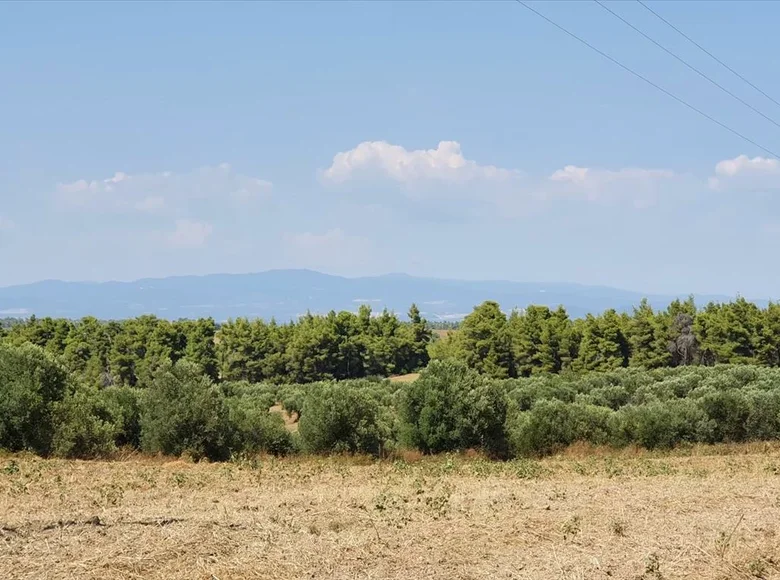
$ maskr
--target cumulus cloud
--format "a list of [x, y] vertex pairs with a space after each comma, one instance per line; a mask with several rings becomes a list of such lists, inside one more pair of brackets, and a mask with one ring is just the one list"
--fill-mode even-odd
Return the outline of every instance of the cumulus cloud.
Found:
[[553, 187], [546, 187], [547, 195], [553, 195], [565, 193], [573, 194], [593, 202], [629, 201], [636, 207], [645, 207], [654, 203], [661, 192], [678, 184], [681, 178], [672, 171], [663, 169], [623, 168], [618, 170], [598, 169], [568, 165], [550, 175], [549, 180]]
[[780, 163], [777, 159], [758, 157], [750, 158], [743, 154], [733, 159], [725, 160], [718, 162], [715, 169], [717, 175], [732, 177], [740, 173], [765, 174], [780, 174]]
[[780, 160], [772, 158], [758, 157], [751, 158], [743, 154], [731, 159], [722, 160], [715, 165], [715, 175], [709, 179], [709, 184], [712, 189], [717, 190], [737, 189], [744, 190], [772, 190], [780, 187]]
[[411, 150], [382, 141], [365, 141], [350, 150], [336, 154], [330, 167], [323, 172], [323, 179], [333, 183], [343, 183], [359, 176], [378, 176], [385, 177], [397, 182], [406, 184], [427, 180], [443, 181], [453, 183], [461, 183], [477, 180], [506, 180], [512, 176], [513, 172], [490, 165], [481, 165], [464, 157], [459, 143], [455, 141], [440, 141], [436, 149], [418, 150]]
[[68, 183], [59, 183], [56, 188], [57, 198], [65, 204], [102, 211], [137, 211], [144, 212], [159, 211], [165, 208], [173, 209], [195, 199], [213, 199], [243, 203], [268, 196], [273, 186], [268, 181], [235, 172], [228, 163], [223, 163], [215, 167], [209, 166], [185, 173], [162, 172], [132, 175], [117, 171], [112, 177], [100, 179], [81, 179]]
[[654, 204], [661, 193], [672, 190], [688, 179], [669, 170], [637, 168], [602, 169], [567, 165], [549, 175], [530, 176], [521, 169], [483, 165], [464, 157], [460, 143], [453, 141], [441, 141], [435, 149], [412, 150], [382, 141], [365, 141], [349, 151], [339, 153], [334, 157], [331, 166], [322, 173], [323, 180], [335, 186], [357, 179], [384, 180], [402, 185], [401, 193], [418, 201], [435, 201], [439, 204], [460, 204], [464, 213], [495, 213], [511, 217], [556, 200], [579, 200], [602, 203], [625, 203], [641, 208]]
[[184, 249], [197, 248], [204, 246], [207, 240], [212, 233], [213, 229], [212, 225], [208, 223], [184, 219], [176, 220], [174, 231], [167, 235], [167, 242], [171, 247]]

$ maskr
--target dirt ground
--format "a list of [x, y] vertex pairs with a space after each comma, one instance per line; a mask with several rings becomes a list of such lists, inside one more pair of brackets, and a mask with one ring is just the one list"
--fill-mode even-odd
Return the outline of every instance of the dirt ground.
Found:
[[111, 462], [46, 460], [25, 456], [0, 456], [0, 577], [4, 578], [285, 579], [313, 578], [360, 579], [678, 579], [780, 578], [780, 446], [697, 448], [667, 456], [628, 451], [617, 454], [584, 449], [542, 461], [491, 462], [462, 456], [375, 462], [367, 459], [327, 458], [262, 459], [240, 463], [200, 464], [136, 456]]

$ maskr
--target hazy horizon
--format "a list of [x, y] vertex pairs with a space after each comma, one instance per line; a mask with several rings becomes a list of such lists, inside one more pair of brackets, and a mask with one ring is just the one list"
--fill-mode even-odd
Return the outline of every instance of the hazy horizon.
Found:
[[80, 279], [48, 278], [7, 285], [0, 285], [0, 288], [9, 288], [46, 283], [89, 284], [127, 284], [150, 280], [161, 280], [181, 278], [200, 278], [226, 276], [247, 276], [263, 274], [273, 272], [309, 272], [326, 276], [351, 280], [378, 278], [407, 277], [425, 280], [435, 280], [452, 282], [499, 283], [540, 285], [547, 284], [554, 286], [580, 286], [584, 288], [601, 288], [626, 292], [658, 296], [685, 296], [690, 295], [731, 297], [742, 296], [749, 299], [764, 300], [771, 300], [771, 297], [746, 295], [739, 293], [729, 294], [724, 292], [710, 291], [701, 292], [697, 291], [647, 292], [642, 289], [602, 284], [590, 284], [560, 280], [529, 280], [505, 278], [478, 278], [474, 279], [463, 277], [443, 277], [409, 274], [405, 272], [389, 272], [361, 275], [345, 275], [309, 268], [274, 268], [266, 270], [230, 272], [226, 271], [217, 271], [200, 274], [178, 274], [167, 276], [144, 276], [136, 278], [118, 279]]

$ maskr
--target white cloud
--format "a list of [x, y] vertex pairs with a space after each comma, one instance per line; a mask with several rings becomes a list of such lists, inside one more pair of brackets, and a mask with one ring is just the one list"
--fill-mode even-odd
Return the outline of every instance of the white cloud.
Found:
[[717, 175], [732, 177], [740, 173], [767, 174], [780, 174], [780, 163], [777, 159], [758, 157], [750, 158], [743, 154], [733, 159], [724, 160], [717, 163], [715, 170]]
[[242, 203], [269, 196], [273, 185], [267, 181], [237, 173], [226, 162], [214, 167], [207, 166], [187, 173], [162, 172], [132, 175], [117, 171], [112, 177], [88, 180], [82, 179], [69, 183], [59, 183], [56, 188], [57, 199], [67, 204], [102, 211], [157, 211], [167, 208], [172, 210], [196, 199], [215, 199]]
[[472, 215], [476, 212], [514, 217], [555, 200], [581, 200], [598, 203], [625, 203], [641, 208], [654, 204], [659, 195], [667, 191], [679, 190], [683, 183], [690, 184], [690, 179], [665, 169], [621, 168], [614, 170], [567, 165], [548, 176], [529, 177], [524, 171], [480, 164], [464, 157], [459, 143], [452, 141], [441, 141], [436, 149], [412, 150], [382, 141], [366, 141], [347, 151], [336, 154], [330, 167], [322, 173], [323, 180], [334, 185], [344, 184], [358, 178], [382, 179], [403, 185], [401, 193], [418, 201], [437, 202], [436, 208], [452, 210], [458, 202], [465, 203], [461, 210]]
[[653, 204], [659, 194], [678, 184], [681, 178], [672, 171], [663, 169], [623, 168], [618, 170], [598, 169], [568, 165], [550, 175], [549, 180], [554, 187], [545, 187], [547, 195], [572, 194], [593, 202], [629, 201], [636, 207], [641, 208]]
[[750, 158], [744, 154], [731, 159], [722, 160], [715, 165], [715, 175], [709, 179], [709, 186], [715, 190], [726, 190], [730, 189], [747, 190], [772, 190], [780, 187], [780, 160], [772, 158], [756, 157]]
[[553, 173], [549, 178], [553, 181], [568, 182], [577, 183], [586, 183], [590, 169], [588, 168], [583, 168], [571, 165], [569, 165]]
[[333, 183], [343, 183], [361, 175], [382, 176], [400, 183], [411, 183], [423, 180], [436, 180], [454, 183], [462, 183], [480, 179], [497, 180], [506, 180], [512, 176], [513, 172], [490, 165], [481, 165], [474, 161], [466, 159], [461, 152], [461, 145], [455, 141], [441, 141], [436, 149], [418, 150], [408, 150], [401, 146], [388, 143], [384, 141], [367, 141], [361, 143], [351, 150], [338, 153], [333, 159], [331, 166], [323, 172], [323, 178]]
[[182, 219], [176, 221], [175, 230], [167, 236], [167, 240], [170, 246], [177, 248], [197, 248], [203, 246], [213, 231], [213, 226], [208, 223]]

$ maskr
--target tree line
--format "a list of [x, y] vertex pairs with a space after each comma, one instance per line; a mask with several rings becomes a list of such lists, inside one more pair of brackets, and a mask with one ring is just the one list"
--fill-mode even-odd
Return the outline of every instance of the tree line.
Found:
[[624, 367], [658, 368], [697, 365], [733, 364], [780, 365], [780, 305], [771, 303], [763, 309], [741, 297], [730, 303], [710, 303], [700, 310], [691, 299], [673, 301], [666, 309], [654, 310], [645, 299], [629, 314], [613, 310], [572, 320], [564, 307], [531, 306], [505, 314], [496, 302], [488, 301], [476, 307], [460, 324], [432, 324], [423, 319], [417, 306], [411, 306], [406, 322], [391, 312], [373, 313], [367, 305], [357, 311], [305, 316], [285, 324], [240, 318], [217, 325], [213, 319], [169, 321], [148, 315], [122, 321], [100, 321], [90, 316], [77, 321], [34, 317], [0, 328], [0, 341], [15, 345], [32, 343], [59, 357], [69, 372], [77, 373], [92, 384], [138, 386], [149, 384], [162, 363], [184, 360], [197, 364], [211, 380], [286, 383], [303, 383], [412, 373], [426, 366], [430, 358], [460, 360], [473, 369], [496, 379], [574, 372], [608, 371]]
[[302, 316], [296, 321], [283, 324], [240, 318], [217, 325], [212, 318], [171, 321], [148, 315], [120, 321], [101, 321], [91, 316], [76, 320], [32, 317], [0, 330], [0, 341], [13, 345], [32, 344], [40, 347], [60, 360], [67, 371], [96, 386], [142, 386], [150, 384], [163, 364], [184, 360], [196, 364], [210, 380], [233, 381], [297, 383], [410, 373], [424, 367], [429, 361], [427, 348], [431, 340], [431, 330], [415, 305], [410, 308], [407, 322], [387, 310], [375, 314], [364, 304], [357, 313], [345, 312]]
[[[577, 442], [616, 447], [636, 445], [651, 449], [703, 443], [780, 440], [780, 369], [753, 365], [687, 366], [649, 370], [639, 368], [581, 374], [549, 374], [525, 378], [493, 379], [454, 359], [432, 361], [412, 383], [375, 378], [323, 381], [299, 385], [230, 381], [214, 382], [198, 365], [185, 359], [163, 362], [144, 387], [90, 385], [39, 346], [0, 344], [0, 448], [66, 457], [85, 458], [108, 456], [120, 448], [138, 449], [146, 453], [223, 460], [250, 458], [261, 453], [280, 455], [295, 453], [356, 453], [387, 457], [408, 448], [431, 454], [477, 449], [489, 456], [503, 459], [547, 455]], [[278, 410], [279, 404], [297, 421], [297, 433], [288, 430]]]
[[478, 306], [443, 340], [434, 342], [429, 349], [431, 357], [439, 359], [454, 358], [487, 375], [495, 378], [524, 377], [547, 373], [609, 371], [624, 367], [658, 368], [696, 365], [735, 364], [754, 364], [774, 367], [780, 365], [780, 304], [771, 303], [763, 309], [741, 297], [730, 303], [711, 303], [699, 310], [692, 299], [673, 301], [665, 310], [654, 310], [645, 299], [629, 314], [609, 309], [602, 313], [572, 320], [563, 307], [532, 306], [505, 314], [496, 302], [488, 301]]

